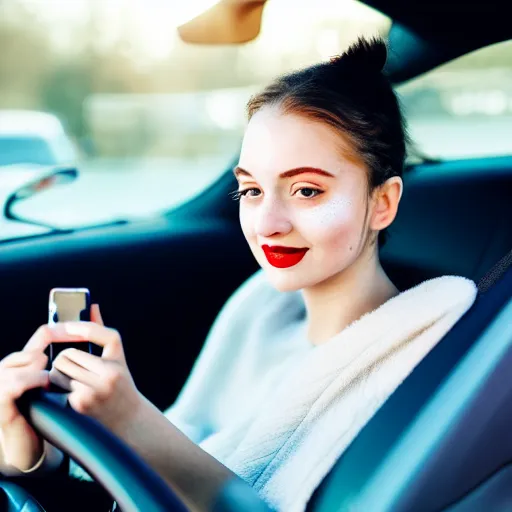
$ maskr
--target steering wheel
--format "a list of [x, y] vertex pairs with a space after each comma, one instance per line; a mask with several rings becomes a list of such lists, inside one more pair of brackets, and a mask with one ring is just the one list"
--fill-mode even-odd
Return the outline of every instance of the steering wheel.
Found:
[[35, 498], [18, 485], [11, 482], [0, 482], [0, 487], [4, 492], [4, 501], [2, 504], [2, 509], [6, 512], [45, 512], [45, 510]]
[[[18, 402], [20, 410], [37, 432], [55, 446], [72, 457], [77, 462], [112, 496], [124, 512], [147, 511], [167, 511], [186, 512], [188, 509], [157, 473], [148, 464], [123, 442], [92, 418], [85, 416], [62, 404], [62, 395], [47, 392], [38, 389], [26, 392]], [[0, 486], [8, 499], [8, 512], [45, 512], [42, 506], [24, 489], [10, 482], [0, 482]]]

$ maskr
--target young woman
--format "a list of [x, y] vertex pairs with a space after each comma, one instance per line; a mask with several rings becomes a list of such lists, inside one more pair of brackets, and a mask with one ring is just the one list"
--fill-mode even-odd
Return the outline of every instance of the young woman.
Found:
[[[92, 308], [93, 321], [40, 327], [22, 351], [6, 357], [0, 364], [0, 422], [4, 460], [20, 472], [40, 472], [58, 465], [63, 455], [36, 435], [17, 410], [13, 401], [29, 388], [47, 386], [51, 380], [70, 390], [69, 403], [75, 410], [94, 417], [127, 442], [154, 467], [192, 510], [209, 510], [220, 489], [229, 482], [249, 484], [273, 509], [288, 511], [303, 510], [313, 491], [347, 446], [382, 403], [472, 304], [477, 290], [473, 282], [460, 277], [444, 276], [400, 292], [383, 270], [379, 260], [379, 249], [385, 241], [386, 229], [395, 219], [403, 189], [402, 174], [406, 143], [404, 123], [395, 94], [382, 71], [388, 53], [382, 40], [360, 40], [339, 57], [277, 79], [248, 103], [249, 120], [236, 173], [242, 230], [261, 270], [247, 280], [226, 303], [215, 322], [192, 373], [174, 406], [164, 415], [138, 392], [127, 367], [119, 332], [103, 326], [98, 306]], [[71, 349], [60, 353], [49, 375], [43, 350], [50, 342], [90, 340], [103, 347], [102, 358]]]

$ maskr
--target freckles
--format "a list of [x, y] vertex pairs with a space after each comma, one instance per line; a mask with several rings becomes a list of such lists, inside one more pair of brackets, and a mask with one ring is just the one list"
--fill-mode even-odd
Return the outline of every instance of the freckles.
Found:
[[300, 217], [301, 224], [305, 227], [321, 231], [323, 235], [331, 231], [336, 231], [345, 230], [352, 220], [354, 215], [352, 207], [352, 201], [345, 199], [334, 199], [326, 203], [318, 206], [301, 212]]
[[354, 223], [354, 219], [353, 202], [348, 199], [340, 198], [307, 210], [303, 210], [300, 214], [300, 229], [305, 239], [313, 245], [314, 249], [312, 256], [317, 263], [323, 265], [335, 255], [339, 258], [340, 251], [346, 251], [351, 230]]

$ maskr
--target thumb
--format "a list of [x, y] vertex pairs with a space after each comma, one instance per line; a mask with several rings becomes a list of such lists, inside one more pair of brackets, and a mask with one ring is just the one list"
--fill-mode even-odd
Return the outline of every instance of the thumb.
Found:
[[99, 306], [98, 304], [95, 304], [91, 305], [91, 312], [90, 310], [91, 317], [91, 321], [100, 325], [103, 326], [104, 324], [100, 311]]

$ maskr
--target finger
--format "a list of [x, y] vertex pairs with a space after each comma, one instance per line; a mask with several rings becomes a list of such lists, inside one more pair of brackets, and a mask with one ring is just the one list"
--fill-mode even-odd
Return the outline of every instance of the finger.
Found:
[[0, 394], [0, 403], [3, 405], [8, 404], [17, 399], [26, 391], [34, 388], [47, 386], [49, 379], [49, 372], [45, 370], [39, 370], [28, 365], [26, 368], [13, 370], [12, 368], [7, 376], [6, 374], [6, 380], [1, 383], [2, 391]]
[[53, 384], [68, 391], [71, 391], [70, 383], [71, 381], [70, 377], [64, 374], [56, 368], [52, 368], [49, 373], [49, 381]]
[[48, 359], [48, 358], [43, 352], [37, 351], [24, 351], [12, 353], [5, 357], [0, 363], [0, 368], [14, 368], [19, 367], [26, 366], [30, 364], [35, 364], [41, 368], [39, 369], [45, 369]]
[[100, 357], [78, 349], [70, 348], [61, 352], [55, 361], [54, 365], [58, 363], [60, 357], [65, 357], [85, 369], [93, 373], [97, 376], [101, 376], [105, 374], [107, 366], [107, 362]]
[[[60, 324], [70, 336], [77, 337], [81, 341], [89, 341], [103, 347], [102, 357], [106, 359], [121, 360], [125, 361], [121, 338], [118, 332], [114, 329], [108, 328], [93, 322], [64, 322]], [[55, 342], [66, 341], [65, 339], [60, 339]]]
[[11, 424], [20, 414], [15, 403], [15, 401], [27, 391], [36, 388], [46, 388], [49, 383], [48, 371], [33, 371], [23, 375], [19, 375], [15, 378], [11, 378], [8, 382], [1, 383], [2, 387], [2, 391], [0, 394], [0, 428], [3, 428]]
[[68, 400], [69, 405], [76, 411], [82, 414], [87, 414], [92, 411], [97, 401], [96, 391], [87, 385], [72, 379], [70, 383], [71, 391]]
[[102, 326], [104, 326], [104, 324], [98, 304], [93, 304], [91, 307], [91, 321], [98, 324]]
[[76, 361], [66, 355], [75, 350], [73, 348], [60, 353], [55, 361], [53, 367], [67, 376], [72, 379], [83, 383], [91, 387], [97, 387], [99, 382], [101, 381], [100, 377], [103, 372], [105, 363], [99, 358], [90, 354], [82, 353], [98, 360], [93, 362], [85, 360], [85, 364], [96, 367], [97, 372], [90, 370], [85, 365], [83, 366]]
[[84, 341], [84, 339], [79, 336], [72, 335], [71, 333], [68, 333], [64, 326], [64, 323], [59, 323], [53, 326], [51, 326], [46, 324], [38, 328], [24, 347], [22, 351], [44, 351], [52, 342], [61, 342]]
[[70, 380], [70, 387], [72, 392], [77, 391], [81, 392], [90, 390], [90, 387], [85, 384], [75, 380]]

